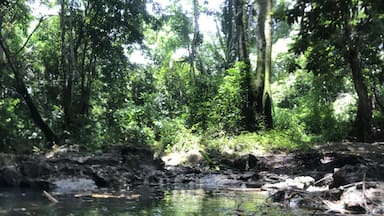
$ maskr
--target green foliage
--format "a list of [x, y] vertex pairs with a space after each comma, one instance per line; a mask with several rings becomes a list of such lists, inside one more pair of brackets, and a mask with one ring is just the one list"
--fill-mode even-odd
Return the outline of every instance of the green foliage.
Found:
[[180, 118], [171, 120], [167, 119], [160, 120], [155, 122], [155, 126], [157, 134], [159, 138], [154, 147], [158, 150], [161, 151], [171, 152], [176, 151], [186, 151], [192, 149], [196, 149], [199, 145], [199, 140], [200, 140], [199, 136], [193, 133], [191, 129], [187, 129], [185, 126], [185, 121]]
[[132, 143], [140, 145], [151, 145], [154, 141], [154, 135], [152, 130], [145, 125], [143, 125], [141, 120], [143, 117], [143, 110], [139, 107], [135, 107], [131, 106], [128, 108], [118, 110], [113, 114], [113, 118], [115, 122], [119, 127], [119, 131], [115, 135], [114, 139], [121, 142], [126, 143]]
[[317, 141], [339, 141], [347, 137], [354, 115], [353, 109], [355, 102], [353, 96], [347, 93], [340, 93], [349, 89], [347, 80], [343, 81], [344, 85], [334, 85], [340, 80], [329, 82], [332, 78], [327, 78], [302, 71], [298, 71], [295, 75], [291, 75], [277, 83], [274, 84], [275, 90], [275, 100], [277, 106], [274, 113], [275, 129], [289, 129], [296, 132], [296, 136], [306, 140], [311, 137]]
[[[218, 149], [222, 152], [239, 152], [278, 149], [291, 151], [308, 147], [310, 141], [332, 141], [345, 139], [356, 115], [357, 100], [347, 60], [343, 26], [345, 21], [341, 12], [350, 12], [331, 7], [335, 1], [328, 0], [311, 2], [299, 0], [286, 17], [285, 11], [289, 4], [285, 1], [280, 1], [274, 13], [274, 41], [283, 38], [296, 40], [290, 53], [279, 54], [273, 61], [272, 87], [274, 130], [264, 131], [263, 127], [256, 133], [243, 133], [241, 108], [245, 98], [241, 85], [245, 63], [236, 63], [236, 37], [233, 6], [228, 0], [222, 12], [205, 11], [221, 19], [223, 28], [214, 35], [205, 35], [198, 40], [198, 55], [192, 56], [193, 13], [182, 8], [180, 1], [174, 1], [151, 17], [145, 9], [146, 1], [115, 1], [103, 0], [84, 5], [66, 6], [67, 12], [64, 40], [65, 50], [61, 50], [62, 43], [59, 15], [47, 17], [32, 36], [24, 49], [20, 50], [27, 38], [33, 18], [25, 1], [9, 1], [7, 7], [0, 3], [1, 33], [23, 69], [22, 76], [39, 111], [47, 123], [60, 137], [63, 143], [80, 144], [85, 148], [92, 149], [115, 143], [121, 143], [151, 146], [158, 151], [183, 151], [196, 148], [206, 150]], [[355, 36], [361, 35], [365, 43], [361, 48], [363, 75], [368, 82], [369, 92], [375, 104], [373, 124], [376, 133], [383, 130], [383, 71], [383, 7], [380, 1], [363, 2], [359, 0], [339, 3], [335, 5], [355, 9], [359, 12], [349, 21]], [[33, 123], [29, 111], [22, 98], [15, 89], [15, 79], [4, 56], [0, 56], [0, 150], [9, 150], [20, 143], [27, 148], [42, 150], [43, 135]], [[72, 83], [70, 109], [71, 121], [63, 127], [65, 117], [63, 101], [65, 97], [66, 82], [63, 71], [69, 68], [71, 59], [70, 52], [73, 47], [75, 55], [73, 77], [67, 81]], [[291, 36], [292, 27], [286, 24], [298, 19], [304, 12], [311, 12], [296, 39]], [[144, 65], [130, 63], [132, 50], [139, 50], [149, 61]], [[257, 47], [253, 46], [249, 51], [254, 55]], [[256, 30], [250, 22], [251, 33]], [[63, 55], [67, 64], [61, 64]], [[359, 8], [351, 4], [359, 3]]]
[[292, 129], [288, 129], [286, 130], [273, 130], [263, 131], [256, 133], [245, 133], [235, 136], [224, 136], [220, 137], [212, 138], [207, 137], [202, 140], [202, 144], [207, 151], [213, 150], [214, 151], [218, 151], [224, 154], [241, 154], [251, 152], [263, 153], [263, 152], [276, 150], [285, 151], [308, 150], [311, 146], [308, 137], [297, 137], [297, 132]]
[[222, 82], [219, 86], [216, 96], [212, 99], [211, 106], [209, 117], [209, 128], [214, 131], [224, 131], [230, 133], [238, 133], [241, 129], [240, 124], [241, 118], [241, 113], [240, 108], [242, 100], [241, 91], [241, 67], [243, 67], [243, 63], [237, 63], [234, 67], [227, 70]]
[[0, 150], [7, 150], [11, 141], [13, 141], [13, 139], [17, 137], [17, 132], [19, 128], [17, 123], [19, 118], [15, 112], [16, 108], [16, 107], [20, 102], [21, 101], [17, 99], [7, 98], [2, 98], [0, 101], [0, 137], [2, 137], [0, 145]]

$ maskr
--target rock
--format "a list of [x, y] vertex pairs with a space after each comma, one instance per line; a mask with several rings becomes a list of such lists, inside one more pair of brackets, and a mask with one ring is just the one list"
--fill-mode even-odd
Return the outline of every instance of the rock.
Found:
[[355, 185], [355, 187], [348, 188], [348, 189], [343, 192], [340, 198], [340, 202], [344, 204], [346, 210], [350, 211], [351, 213], [360, 214], [365, 214], [366, 212], [365, 205], [368, 202], [362, 190], [358, 190]]
[[365, 172], [366, 174], [367, 169], [365, 166], [353, 165], [345, 165], [345, 166], [339, 169], [337, 169], [333, 175], [333, 181], [330, 185], [330, 188], [336, 188], [345, 185], [361, 181], [363, 181], [364, 175]]
[[154, 158], [154, 152], [148, 149], [127, 146], [121, 148], [122, 163], [127, 167], [133, 169], [162, 169], [164, 168], [164, 164], [162, 160], [157, 158]]
[[260, 177], [258, 173], [244, 173], [246, 174], [239, 175], [237, 178], [238, 180], [245, 181], [254, 181], [259, 179]]
[[47, 162], [43, 160], [34, 159], [32, 160], [27, 160], [20, 164], [20, 170], [23, 176], [29, 178], [35, 178], [48, 176], [54, 172], [54, 170]]
[[320, 160], [321, 160], [322, 155], [320, 153], [316, 152], [310, 152], [308, 153], [304, 153], [295, 155], [294, 157], [298, 164], [303, 168], [307, 168], [311, 169], [319, 167], [321, 164]]
[[93, 171], [92, 178], [95, 182], [95, 184], [99, 187], [119, 187], [125, 185], [127, 182], [132, 180], [127, 178], [127, 172], [122, 170], [119, 170], [118, 167], [112, 166], [107, 166], [95, 165], [91, 167]]
[[277, 191], [270, 196], [271, 200], [274, 202], [283, 202], [285, 199], [286, 195], [286, 191], [284, 190], [279, 190]]
[[[114, 166], [118, 166], [121, 164], [121, 160], [120, 155], [108, 154], [103, 154], [99, 155], [96, 155], [92, 157], [87, 157], [87, 158], [83, 163], [87, 165], [95, 165]], [[77, 161], [79, 160], [74, 160]], [[77, 159], [76, 157], [75, 159]]]
[[292, 179], [293, 178], [289, 178], [284, 181], [279, 182], [275, 183], [272, 184], [268, 183], [262, 186], [262, 189], [267, 190], [285, 190], [293, 188], [301, 189], [305, 189], [315, 181], [314, 178], [313, 178], [309, 176], [300, 176]]
[[322, 160], [323, 165], [322, 163], [321, 169], [327, 171], [331, 171], [335, 168], [339, 168], [349, 165], [365, 164], [365, 162], [363, 158], [359, 156], [353, 155], [340, 154], [334, 153], [330, 153], [332, 154], [327, 154]]
[[22, 181], [22, 176], [20, 172], [20, 171], [16, 165], [9, 165], [0, 168], [0, 187], [19, 186]]
[[209, 187], [214, 187], [214, 188], [223, 186], [228, 185], [234, 185], [239, 183], [239, 182], [235, 180], [230, 178], [231, 177], [226, 175], [220, 174], [208, 174], [210, 175], [206, 175], [200, 178], [197, 183], [202, 186]]
[[71, 193], [82, 192], [87, 191], [87, 192], [95, 190], [97, 187], [95, 181], [92, 179], [80, 177], [74, 177], [68, 176], [70, 177], [60, 177], [56, 179], [53, 180], [52, 183], [54, 187], [53, 191], [57, 193], [64, 193], [62, 194]]
[[236, 169], [243, 171], [247, 171], [249, 170], [256, 169], [258, 164], [258, 160], [255, 156], [251, 154], [247, 154], [247, 155], [240, 156], [240, 157], [235, 159], [233, 163], [233, 167]]

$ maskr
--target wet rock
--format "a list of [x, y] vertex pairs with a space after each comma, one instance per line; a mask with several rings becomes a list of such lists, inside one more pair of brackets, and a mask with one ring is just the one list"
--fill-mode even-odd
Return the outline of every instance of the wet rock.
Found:
[[240, 157], [235, 159], [233, 163], [233, 167], [236, 169], [243, 171], [247, 171], [249, 170], [256, 169], [258, 164], [258, 160], [255, 156], [251, 154], [247, 154], [247, 155], [240, 156]]
[[260, 188], [262, 187], [264, 183], [260, 181], [251, 182], [253, 181], [249, 182], [246, 182], [245, 185], [247, 188]]
[[234, 185], [240, 183], [234, 179], [233, 179], [226, 175], [220, 174], [209, 174], [211, 175], [206, 175], [200, 178], [197, 182], [199, 185], [207, 187], [219, 187], [227, 185]]
[[[132, 179], [128, 178], [127, 177], [127, 172], [122, 170], [119, 170], [119, 168], [114, 166], [107, 166], [95, 165], [91, 167], [93, 171], [92, 178], [95, 182], [95, 184], [99, 187], [118, 187], [124, 185]], [[131, 174], [132, 175], [128, 177], [130, 177], [133, 175]]]
[[263, 185], [262, 189], [267, 190], [287, 190], [293, 188], [303, 189], [308, 187], [310, 185], [315, 181], [313, 177], [307, 176], [298, 176], [300, 177], [290, 178], [289, 178], [284, 181], [283, 181], [276, 183], [268, 183], [264, 185]]
[[97, 187], [95, 182], [93, 179], [78, 177], [59, 177], [59, 178], [52, 180], [53, 187], [54, 187], [53, 191], [57, 193], [72, 193], [86, 191], [92, 191], [96, 189]]
[[[87, 165], [96, 165], [113, 166], [119, 166], [121, 162], [121, 158], [117, 155], [109, 154], [102, 154], [100, 155], [96, 155], [92, 157], [88, 157], [83, 163]], [[76, 159], [75, 161], [77, 161]]]
[[20, 171], [16, 165], [9, 165], [0, 168], [0, 187], [17, 186], [22, 182], [22, 176], [20, 172]]
[[309, 153], [304, 153], [295, 155], [294, 157], [297, 162], [297, 164], [303, 168], [307, 168], [311, 169], [319, 167], [321, 164], [321, 160], [322, 156], [320, 153], [316, 152], [311, 152]]
[[368, 202], [362, 190], [358, 190], [357, 187], [352, 187], [350, 188], [349, 188], [343, 192], [340, 198], [340, 202], [344, 204], [346, 210], [347, 210], [353, 213], [360, 214], [365, 214], [366, 212], [365, 206]]
[[55, 171], [54, 170], [46, 161], [37, 159], [33, 159], [31, 160], [27, 160], [20, 164], [20, 170], [23, 176], [27, 178], [36, 178], [50, 175], [51, 174]]
[[[152, 183], [163, 181], [155, 175], [154, 171], [163, 170], [163, 164], [161, 160], [154, 158], [151, 150], [125, 146], [108, 152], [99, 152], [95, 154], [72, 152], [67, 152], [64, 154], [56, 154], [48, 158], [41, 155], [24, 155], [0, 154], [0, 186], [20, 186], [31, 187], [48, 188], [52, 185], [61, 183], [60, 179], [64, 176], [70, 176], [71, 178], [88, 179], [92, 180], [94, 185], [101, 187], [113, 187], [115, 188], [124, 187], [128, 184], [137, 185], [146, 180]], [[79, 185], [77, 181], [76, 185]]]
[[365, 162], [363, 158], [359, 156], [355, 155], [349, 155], [343, 154], [331, 153], [326, 155], [325, 156], [322, 160], [321, 160], [323, 164], [322, 163], [321, 169], [325, 171], [331, 171], [336, 168], [340, 168], [346, 166], [346, 165], [350, 165], [365, 164]]
[[355, 165], [346, 165], [340, 169], [336, 169], [335, 173], [333, 175], [333, 181], [330, 185], [330, 188], [335, 188], [352, 183], [363, 181], [364, 177], [364, 173], [366, 173], [368, 169], [364, 166]]
[[277, 191], [270, 196], [271, 200], [274, 202], [283, 202], [285, 199], [286, 195], [286, 191], [284, 190], [279, 190]]
[[157, 158], [154, 158], [154, 154], [151, 150], [143, 148], [131, 147], [127, 146], [122, 148], [121, 149], [122, 162], [126, 167], [136, 169], [146, 169], [150, 168], [155, 169], [162, 169], [164, 168], [164, 164], [162, 160]]
[[238, 180], [243, 181], [255, 181], [259, 179], [260, 177], [258, 173], [244, 173], [246, 174], [242, 174], [237, 177]]

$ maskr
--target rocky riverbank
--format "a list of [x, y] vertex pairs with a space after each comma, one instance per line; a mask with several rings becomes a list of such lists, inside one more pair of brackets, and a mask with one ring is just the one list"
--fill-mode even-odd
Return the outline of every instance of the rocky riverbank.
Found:
[[0, 186], [5, 187], [10, 187], [15, 186], [40, 188], [46, 190], [56, 190], [65, 192], [69, 192], [79, 190], [88, 190], [105, 187], [120, 188], [140, 184], [145, 181], [155, 178], [159, 173], [163, 173], [163, 162], [159, 159], [153, 158], [153, 152], [149, 150], [131, 147], [119, 147], [101, 152], [92, 154], [73, 152], [69, 152], [43, 155], [39, 154], [27, 155], [0, 154]]
[[127, 191], [137, 186], [145, 185], [157, 187], [179, 187], [232, 188], [238, 190], [259, 190], [269, 194], [272, 202], [291, 208], [304, 208], [319, 212], [349, 214], [384, 214], [384, 176], [383, 153], [379, 150], [368, 150], [365, 154], [361, 152], [357, 154], [357, 150], [345, 151], [338, 149], [334, 151], [319, 149], [313, 152], [299, 153], [277, 153], [265, 155], [246, 154], [241, 156], [223, 155], [216, 153], [211, 153], [204, 155], [197, 153], [188, 156], [189, 162], [182, 166], [169, 166], [159, 159], [153, 157], [153, 152], [147, 149], [122, 146], [116, 146], [94, 154], [74, 152], [59, 152], [48, 154], [24, 155], [0, 154], [0, 187], [29, 187], [38, 188], [56, 193], [70, 193], [77, 194], [85, 192], [99, 191], [103, 188], [112, 189], [116, 191]]

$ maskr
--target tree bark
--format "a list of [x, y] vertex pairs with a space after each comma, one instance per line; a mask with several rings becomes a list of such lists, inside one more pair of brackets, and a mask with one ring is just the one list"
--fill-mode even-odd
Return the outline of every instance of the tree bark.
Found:
[[237, 36], [238, 38], [236, 27], [236, 7], [235, 9], [236, 4], [235, 0], [227, 0], [226, 3], [223, 14], [223, 22], [222, 28], [226, 37], [224, 38], [226, 39], [225, 44], [226, 42], [225, 59], [224, 68], [227, 69], [233, 67], [236, 62], [236, 60], [239, 55], [237, 47]]
[[349, 14], [344, 17], [344, 34], [343, 36], [346, 44], [344, 52], [345, 57], [348, 62], [351, 69], [353, 82], [356, 92], [358, 96], [358, 108], [353, 127], [349, 135], [358, 141], [366, 142], [372, 138], [371, 122], [372, 118], [372, 101], [369, 95], [367, 86], [366, 86], [361, 63], [361, 47], [363, 42], [357, 29], [353, 29], [351, 22], [353, 15], [351, 11]]
[[264, 85], [262, 101], [263, 113], [265, 124], [267, 129], [273, 128], [272, 109], [272, 103], [271, 80], [271, 70], [272, 56], [271, 58], [272, 52], [272, 19], [271, 15], [272, 9], [272, 0], [260, 0], [263, 2], [262, 7], [265, 7], [264, 36], [265, 34], [265, 58], [264, 65], [265, 63], [264, 72]]
[[[4, 59], [4, 52], [2, 48], [2, 46], [0, 46], [0, 68], [1, 68], [3, 67], [5, 63], [3, 62], [5, 62]], [[1, 13], [0, 16], [0, 35], [1, 33], [1, 28], [3, 21], [3, 17]], [[1, 10], [0, 12], [2, 12]]]
[[61, 66], [61, 71], [63, 75], [63, 102], [64, 120], [63, 124], [64, 130], [69, 130], [69, 129], [71, 122], [71, 114], [72, 92], [72, 88], [71, 73], [72, 65], [70, 65], [66, 40], [66, 12], [65, 8], [66, 2], [65, 0], [60, 0], [60, 17], [61, 39], [61, 60], [60, 64]]
[[358, 96], [358, 108], [356, 117], [355, 122], [350, 135], [355, 138], [359, 141], [365, 142], [370, 141], [372, 134], [371, 125], [372, 113], [372, 109], [371, 98], [368, 93], [368, 90], [364, 78], [362, 74], [362, 70], [360, 52], [360, 47], [362, 42], [358, 38], [350, 45], [349, 49], [349, 53], [348, 60], [351, 68], [352, 74], [353, 83]]
[[272, 0], [259, 0], [259, 6], [260, 10], [258, 18], [258, 29], [257, 33], [258, 43], [258, 53], [257, 57], [256, 78], [254, 84], [256, 102], [255, 105], [256, 115], [256, 119], [258, 123], [262, 123], [268, 129], [273, 128], [272, 109], [272, 103], [271, 84], [270, 86], [271, 78], [271, 63], [272, 41], [272, 20], [271, 16], [272, 6]]
[[242, 123], [245, 130], [250, 131], [255, 131], [256, 127], [255, 114], [253, 105], [255, 100], [254, 96], [252, 92], [253, 90], [251, 84], [252, 79], [251, 74], [251, 66], [249, 56], [249, 44], [247, 35], [248, 27], [247, 21], [246, 4], [246, 0], [236, 0], [235, 3], [236, 18], [235, 22], [236, 26], [238, 51], [238, 60], [244, 64], [241, 68], [241, 73], [242, 77], [241, 84], [243, 99], [241, 110], [243, 119]]

